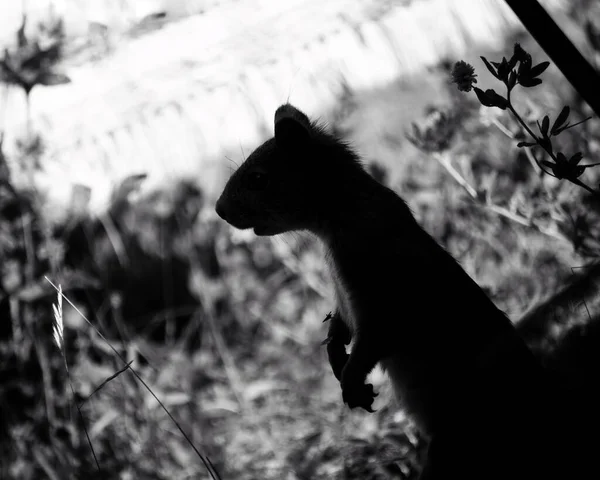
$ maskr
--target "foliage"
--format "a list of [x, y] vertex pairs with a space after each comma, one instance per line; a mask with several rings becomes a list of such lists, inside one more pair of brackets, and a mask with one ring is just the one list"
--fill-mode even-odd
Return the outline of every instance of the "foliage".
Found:
[[61, 60], [64, 35], [62, 21], [57, 19], [47, 24], [41, 24], [38, 28], [38, 38], [28, 38], [25, 32], [27, 16], [23, 15], [22, 24], [17, 33], [16, 48], [12, 53], [9, 49], [5, 50], [4, 55], [0, 60], [0, 82], [19, 87], [28, 95], [36, 85], [44, 85], [48, 86], [64, 84], [70, 82], [69, 78], [56, 69], [56, 64]]
[[[533, 142], [518, 141], [517, 146], [529, 148], [538, 146], [543, 148], [553, 161], [543, 160], [540, 163], [532, 153], [531, 156], [539, 167], [544, 173], [560, 179], [566, 179], [596, 194], [600, 195], [578, 179], [587, 168], [600, 165], [600, 163], [578, 165], [584, 156], [581, 150], [568, 157], [561, 151], [555, 152], [552, 142], [552, 137], [557, 137], [561, 132], [587, 121], [590, 117], [573, 124], [567, 123], [571, 108], [566, 106], [562, 109], [550, 128], [550, 119], [548, 115], [544, 116], [541, 123], [537, 120], [537, 125], [541, 136], [537, 136], [517, 112], [511, 101], [511, 93], [517, 85], [528, 88], [538, 86], [543, 82], [539, 77], [549, 66], [550, 62], [544, 61], [532, 67], [532, 57], [516, 42], [512, 56], [509, 61], [504, 56], [501, 62], [489, 62], [483, 55], [481, 58], [489, 72], [497, 79], [504, 83], [507, 89], [506, 97], [501, 96], [492, 89], [482, 90], [472, 85], [477, 82], [473, 67], [461, 61], [456, 63], [452, 73], [453, 80], [461, 91], [468, 92], [473, 88], [481, 104], [487, 107], [496, 107], [504, 110], [508, 109], [532, 138]], [[552, 173], [545, 169], [542, 165], [551, 169]]]
[[[528, 125], [536, 113], [532, 109], [523, 116], [518, 113], [513, 105], [510, 93], [516, 85], [529, 86], [541, 85], [541, 80], [537, 77], [549, 66], [547, 61], [531, 67], [531, 56], [517, 43], [510, 61], [505, 58], [500, 62], [489, 62], [482, 57], [490, 73], [506, 85], [508, 93], [506, 98], [499, 95], [492, 89], [484, 91], [472, 85], [477, 82], [473, 67], [462, 61], [455, 63], [451, 73], [453, 81], [461, 91], [474, 90], [478, 100], [482, 105], [480, 112], [481, 118], [486, 124], [493, 124], [504, 134], [515, 141], [518, 148], [527, 147], [524, 155], [519, 155], [518, 162], [525, 161], [540, 168], [540, 173], [549, 175], [559, 180], [564, 178], [594, 194], [591, 198], [583, 198], [581, 202], [574, 202], [568, 196], [568, 189], [560, 183], [543, 183], [541, 178], [535, 178], [529, 175], [520, 182], [523, 186], [513, 190], [512, 196], [506, 197], [497, 171], [484, 172], [481, 176], [474, 168], [469, 172], [460, 172], [453, 164], [452, 159], [467, 146], [462, 131], [470, 129], [470, 121], [457, 106], [461, 102], [455, 98], [452, 106], [446, 109], [432, 108], [424, 121], [419, 124], [413, 122], [413, 133], [406, 135], [408, 140], [419, 149], [432, 155], [448, 172], [478, 206], [519, 224], [536, 229], [543, 234], [571, 244], [575, 250], [588, 258], [597, 256], [599, 252], [598, 233], [594, 225], [598, 214], [595, 207], [597, 192], [591, 189], [577, 178], [588, 168], [597, 164], [578, 165], [584, 155], [580, 150], [568, 159], [563, 152], [564, 147], [573, 148], [575, 142], [583, 143], [583, 147], [589, 149], [585, 140], [573, 135], [560, 144], [558, 135], [581, 123], [571, 124], [567, 121], [572, 108], [564, 106], [551, 126], [549, 116], [545, 115], [541, 123], [537, 122], [541, 136], [536, 136]], [[555, 163], [537, 158], [528, 147], [542, 147]], [[485, 112], [485, 107], [496, 107], [511, 113], [512, 117]], [[523, 129], [533, 137], [533, 142], [523, 142]], [[506, 198], [504, 202], [499, 202], [499, 195]], [[554, 173], [549, 172], [544, 166], [551, 168]]]

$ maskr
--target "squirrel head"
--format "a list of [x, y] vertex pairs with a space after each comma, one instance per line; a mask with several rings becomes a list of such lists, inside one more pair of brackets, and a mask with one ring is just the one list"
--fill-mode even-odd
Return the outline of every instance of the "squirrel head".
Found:
[[317, 231], [320, 224], [326, 223], [329, 215], [334, 213], [341, 200], [338, 186], [348, 182], [353, 175], [364, 173], [356, 155], [340, 140], [309, 119], [305, 114], [290, 104], [284, 104], [276, 110], [274, 118], [274, 136], [255, 149], [229, 179], [216, 205], [217, 214], [234, 227], [241, 229], [253, 228], [256, 235], [273, 235], [294, 230], [306, 230]]

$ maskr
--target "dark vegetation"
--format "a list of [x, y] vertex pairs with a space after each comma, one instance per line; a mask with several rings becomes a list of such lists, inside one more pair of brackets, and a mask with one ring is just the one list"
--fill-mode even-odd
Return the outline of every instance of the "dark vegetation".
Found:
[[[198, 450], [212, 461], [222, 478], [379, 479], [415, 479], [424, 444], [383, 387], [385, 380], [379, 371], [372, 374], [378, 396], [375, 414], [348, 411], [342, 404], [337, 383], [329, 371], [321, 342], [326, 333], [321, 321], [332, 308], [330, 290], [320, 252], [311, 238], [294, 234], [271, 240], [232, 230], [214, 217], [212, 203], [192, 181], [151, 194], [134, 195], [144, 177], [130, 177], [116, 190], [108, 214], [93, 219], [74, 204], [67, 223], [52, 225], [39, 212], [43, 200], [36, 191], [16, 186], [4, 157], [0, 161], [0, 479], [132, 478], [141, 479], [210, 478], [205, 467], [182, 434], [126, 365], [126, 361], [148, 383]], [[376, 175], [406, 198], [422, 224], [442, 243], [515, 321], [528, 341], [549, 366], [589, 386], [598, 375], [600, 330], [598, 198], [578, 185], [543, 174], [534, 160], [555, 162], [539, 148], [517, 148], [518, 141], [530, 142], [516, 118], [503, 109], [482, 107], [474, 94], [463, 94], [446, 82], [455, 59], [429, 73], [445, 86], [412, 130], [417, 110], [401, 108], [420, 84], [417, 78], [359, 95], [348, 92], [333, 115], [335, 128], [354, 142]], [[572, 123], [592, 115], [552, 65], [543, 73], [544, 85], [514, 91], [514, 108], [534, 130], [547, 113], [554, 120], [568, 104]], [[600, 121], [594, 118], [553, 138], [555, 152], [582, 153], [585, 163], [595, 163], [600, 151]], [[42, 156], [44, 135], [29, 130], [11, 164], [26, 169]], [[60, 349], [53, 340], [53, 307], [57, 296], [46, 275], [80, 311], [63, 299], [64, 334]], [[477, 56], [465, 59], [475, 66], [481, 89], [499, 87]], [[37, 65], [54, 74], [59, 55], [52, 54], [43, 61], [14, 63], [25, 72]], [[530, 40], [515, 37], [537, 64], [547, 58]], [[599, 184], [598, 168], [589, 168], [579, 177], [592, 187]], [[31, 90], [35, 85], [21, 85], [0, 69], [0, 80]], [[512, 54], [512, 42], [503, 53], [483, 53], [491, 61]], [[40, 83], [68, 79], [57, 74], [36, 77]], [[587, 27], [590, 45], [598, 46], [594, 23]], [[420, 108], [430, 104], [427, 93], [421, 92]], [[562, 422], [569, 412], [557, 412], [555, 422]]]

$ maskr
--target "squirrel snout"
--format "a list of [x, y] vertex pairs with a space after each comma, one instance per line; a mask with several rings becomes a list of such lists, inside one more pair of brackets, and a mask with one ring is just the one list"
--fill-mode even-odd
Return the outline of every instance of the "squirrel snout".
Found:
[[215, 208], [216, 213], [223, 219], [227, 221], [226, 216], [224, 202], [221, 197], [217, 200]]

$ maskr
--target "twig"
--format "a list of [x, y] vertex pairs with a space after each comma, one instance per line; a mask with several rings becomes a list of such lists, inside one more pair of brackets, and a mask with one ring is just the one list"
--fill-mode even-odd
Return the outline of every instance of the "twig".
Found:
[[112, 375], [107, 378], [100, 384], [83, 400], [79, 403], [79, 407], [83, 406], [84, 403], [88, 400], [107, 383], [112, 380], [118, 376], [126, 370], [130, 368], [130, 367], [133, 362], [133, 360], [129, 361], [127, 365]]

